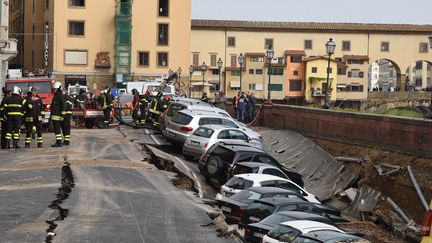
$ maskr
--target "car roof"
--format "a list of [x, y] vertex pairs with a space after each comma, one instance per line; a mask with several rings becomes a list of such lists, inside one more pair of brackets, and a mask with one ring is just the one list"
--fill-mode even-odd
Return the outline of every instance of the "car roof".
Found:
[[278, 197], [274, 197], [270, 198], [264, 198], [253, 201], [256, 202], [262, 202], [266, 204], [276, 205], [285, 204], [295, 204], [299, 203], [310, 204], [312, 205], [312, 203], [299, 199], [294, 198]]
[[209, 103], [203, 102], [202, 101], [188, 98], [178, 98], [176, 97], [175, 101], [171, 102], [172, 103], [177, 103], [185, 105], [201, 106], [208, 107], [213, 107], [213, 105]]
[[342, 230], [332, 225], [326, 224], [321, 222], [309, 220], [298, 220], [294, 221], [284, 222], [279, 225], [285, 226], [289, 226], [293, 228], [297, 229], [303, 233], [301, 234], [305, 234], [313, 231], [326, 230], [330, 230], [339, 232], [344, 233]]
[[223, 116], [227, 114], [227, 112], [218, 108], [208, 109], [209, 107], [204, 108], [206, 109], [186, 109], [178, 111], [179, 112], [192, 116], [203, 117], [210, 117], [225, 118], [229, 119], [232, 117]]
[[295, 211], [280, 211], [275, 214], [287, 216], [294, 218], [300, 219], [313, 218], [322, 218], [326, 219], [326, 217], [320, 215], [307, 212]]
[[270, 180], [280, 180], [292, 182], [292, 181], [287, 179], [272, 175], [266, 174], [258, 174], [250, 173], [248, 174], [239, 174], [232, 176], [235, 177], [239, 177], [244, 179], [251, 180], [255, 182], [260, 182]]
[[261, 153], [266, 154], [263, 150], [255, 147], [251, 147], [250, 144], [244, 141], [240, 141], [238, 140], [236, 141], [232, 140], [234, 141], [224, 142], [218, 142], [218, 145], [234, 151], [236, 152], [239, 151], [245, 151], [250, 152]]
[[235, 164], [237, 165], [241, 165], [247, 167], [255, 168], [257, 167], [270, 168], [274, 168], [278, 169], [278, 168], [272, 165], [262, 163], [258, 162], [242, 162]]
[[209, 124], [205, 124], [207, 125], [201, 125], [200, 127], [210, 128], [216, 132], [223, 130], [237, 130], [243, 132], [242, 130], [237, 128], [226, 125], [222, 125], [216, 124], [218, 125]]
[[252, 191], [260, 193], [285, 193], [301, 195], [297, 193], [289, 190], [277, 187], [252, 187], [250, 188], [244, 189], [247, 190]]

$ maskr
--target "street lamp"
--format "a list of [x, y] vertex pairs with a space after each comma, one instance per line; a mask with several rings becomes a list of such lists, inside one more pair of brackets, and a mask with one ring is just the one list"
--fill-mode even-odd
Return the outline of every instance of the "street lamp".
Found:
[[267, 98], [270, 102], [271, 97], [270, 92], [271, 74], [271, 62], [273, 58], [274, 54], [274, 51], [270, 45], [269, 47], [266, 51], [266, 53], [268, 61], [268, 66], [269, 64], [268, 71], [269, 78], [268, 83], [268, 88], [267, 86], [268, 92], [268, 96]]
[[336, 44], [335, 43], [331, 37], [328, 42], [325, 44], [326, 48], [326, 52], [328, 55], [328, 61], [327, 74], [326, 87], [325, 100], [323, 105], [322, 106], [323, 109], [328, 109], [329, 107], [328, 101], [329, 83], [329, 78], [331, 70], [330, 66], [331, 56], [335, 51]]
[[[428, 114], [426, 116], [427, 118], [432, 119], [432, 93], [431, 91], [430, 106], [430, 110]], [[429, 46], [431, 50], [432, 48], [432, 35], [431, 33], [428, 37], [429, 41]]]
[[221, 87], [221, 69], [223, 65], [223, 62], [220, 57], [217, 62], [217, 65], [219, 69], [219, 83], [218, 90], [220, 93]]
[[203, 96], [204, 94], [204, 87], [205, 83], [204, 76], [207, 69], [207, 66], [204, 61], [202, 65], [201, 66], [202, 78], [202, 82]]
[[241, 52], [238, 58], [238, 62], [240, 65], [240, 91], [242, 91], [242, 67], [244, 63], [244, 57]]
[[189, 70], [190, 78], [189, 82], [190, 80], [189, 84], [190, 82], [189, 87], [189, 98], [191, 98], [191, 86], [192, 88], [191, 83], [192, 79], [192, 75], [194, 71], [194, 69], [193, 65], [190, 65]]
[[181, 74], [182, 70], [180, 66], [177, 70], [177, 83], [179, 90], [181, 85], [180, 83], [181, 79]]

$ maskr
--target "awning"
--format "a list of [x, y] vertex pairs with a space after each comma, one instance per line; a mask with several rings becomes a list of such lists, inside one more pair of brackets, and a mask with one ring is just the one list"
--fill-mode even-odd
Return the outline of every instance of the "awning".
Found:
[[338, 83], [337, 88], [346, 88], [346, 84], [339, 84]]
[[230, 83], [230, 87], [233, 88], [240, 88], [240, 82], [238, 81], [231, 81]]

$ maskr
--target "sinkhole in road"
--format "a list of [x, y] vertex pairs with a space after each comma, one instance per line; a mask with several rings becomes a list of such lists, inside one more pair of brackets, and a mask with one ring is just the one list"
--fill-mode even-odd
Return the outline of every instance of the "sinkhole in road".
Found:
[[46, 220], [48, 227], [46, 231], [47, 235], [44, 242], [48, 243], [52, 242], [55, 235], [56, 235], [54, 231], [58, 226], [55, 222], [64, 220], [68, 216], [69, 210], [60, 206], [68, 199], [73, 187], [75, 186], [73, 173], [70, 167], [70, 163], [67, 160], [67, 155], [64, 158], [64, 164], [61, 171], [61, 187], [59, 187], [56, 195], [56, 199], [52, 200], [48, 208], [58, 210], [57, 214], [54, 218], [50, 220]]

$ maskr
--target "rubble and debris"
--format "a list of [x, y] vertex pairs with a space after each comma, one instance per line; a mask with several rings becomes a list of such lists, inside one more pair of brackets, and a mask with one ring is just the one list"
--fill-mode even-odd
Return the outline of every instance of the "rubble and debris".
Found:
[[351, 162], [359, 164], [361, 164], [363, 160], [358, 158], [349, 157], [345, 157], [339, 156], [337, 157], [333, 157], [338, 161], [347, 162]]
[[409, 174], [411, 180], [420, 199], [426, 211], [430, 210], [429, 209], [429, 206], [420, 187], [419, 186], [412, 170], [411, 165], [408, 165], [407, 167]]
[[382, 163], [381, 165], [373, 165], [377, 171], [380, 176], [390, 176], [400, 172], [403, 170], [403, 167], [396, 165], [391, 165], [386, 163]]
[[386, 200], [392, 207], [402, 218], [407, 224], [408, 222], [409, 224], [410, 220], [408, 217], [400, 208], [390, 197], [387, 197]]

